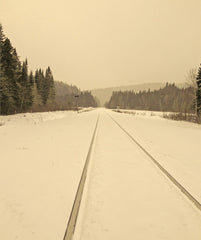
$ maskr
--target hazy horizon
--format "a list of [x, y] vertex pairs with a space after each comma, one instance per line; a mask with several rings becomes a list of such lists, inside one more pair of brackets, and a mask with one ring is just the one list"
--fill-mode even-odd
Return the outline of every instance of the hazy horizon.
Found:
[[74, 85], [82, 89], [94, 89], [155, 82], [173, 82], [177, 83], [184, 82], [187, 72], [194, 67], [198, 67], [201, 61], [201, 35], [199, 31], [201, 19], [201, 2], [197, 0], [188, 1], [184, 0], [166, 0], [162, 1], [156, 0], [129, 0], [121, 1], [107, 0], [97, 1], [87, 0], [83, 2], [79, 0], [71, 1], [60, 0], [56, 1], [48, 1], [2, 0], [0, 11], [0, 22], [3, 26], [4, 32], [17, 50], [21, 60], [28, 58], [29, 70], [51, 66], [55, 80]]

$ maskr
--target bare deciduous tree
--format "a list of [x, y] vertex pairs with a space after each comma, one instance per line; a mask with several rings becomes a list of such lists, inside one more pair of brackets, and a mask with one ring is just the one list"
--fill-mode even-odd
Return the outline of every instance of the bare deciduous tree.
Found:
[[195, 68], [191, 68], [188, 72], [185, 78], [186, 80], [186, 85], [189, 87], [193, 87], [195, 91], [197, 86], [196, 84], [196, 80], [198, 69], [197, 67], [193, 67]]

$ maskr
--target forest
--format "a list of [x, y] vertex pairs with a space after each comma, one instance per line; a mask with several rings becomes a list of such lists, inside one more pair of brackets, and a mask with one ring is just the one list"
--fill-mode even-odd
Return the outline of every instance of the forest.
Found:
[[35, 72], [28, 70], [28, 61], [26, 58], [22, 63], [20, 60], [16, 50], [12, 45], [11, 41], [4, 35], [2, 26], [0, 23], [0, 115], [5, 115], [26, 112], [62, 110], [76, 109], [79, 107], [96, 107], [97, 103], [89, 91], [82, 92], [75, 86], [70, 86], [67, 84], [55, 81], [53, 75], [51, 68], [48, 66], [46, 70], [40, 69], [36, 69]]
[[[199, 95], [199, 90], [195, 91], [195, 90], [192, 86], [185, 88], [179, 88], [172, 84], [166, 83], [165, 87], [158, 90], [150, 91], [151, 90], [145, 91], [141, 91], [136, 93], [132, 91], [127, 91], [123, 92], [119, 91], [117, 92], [113, 92], [112, 96], [106, 104], [106, 108], [116, 109], [114, 108], [127, 109], [146, 110], [155, 111], [173, 112], [190, 113], [195, 113], [195, 111], [200, 114], [200, 110], [197, 107], [200, 105], [195, 103], [199, 100], [195, 97]], [[199, 76], [197, 81], [198, 83]]]

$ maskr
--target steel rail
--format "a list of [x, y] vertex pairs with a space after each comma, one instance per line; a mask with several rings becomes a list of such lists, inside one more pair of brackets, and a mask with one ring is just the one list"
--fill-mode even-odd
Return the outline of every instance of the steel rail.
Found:
[[162, 172], [181, 192], [195, 205], [197, 209], [201, 211], [201, 206], [200, 202], [191, 195], [186, 188], [181, 185], [164, 167], [149, 153], [148, 152], [132, 135], [127, 131], [112, 117], [108, 114], [109, 117], [116, 123], [118, 127], [120, 127], [123, 132], [126, 133], [127, 136], [143, 151], [153, 162]]
[[99, 120], [99, 116], [98, 116], [93, 134], [90, 145], [88, 153], [86, 159], [85, 163], [80, 180], [78, 187], [73, 205], [70, 216], [68, 222], [66, 230], [64, 235], [63, 240], [72, 240], [73, 238], [74, 233], [78, 215], [82, 198], [85, 182], [86, 179], [89, 162], [91, 156], [92, 148], [93, 147], [96, 134]]

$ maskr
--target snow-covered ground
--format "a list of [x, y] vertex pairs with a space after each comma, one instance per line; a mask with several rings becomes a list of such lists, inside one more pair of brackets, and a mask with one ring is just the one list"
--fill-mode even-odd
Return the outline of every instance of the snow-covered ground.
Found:
[[56, 112], [20, 114], [11, 116], [1, 117], [0, 120], [3, 124], [0, 128], [0, 144], [1, 148], [0, 167], [0, 239], [5, 240], [12, 240], [16, 239], [23, 240], [46, 240], [63, 239], [66, 227], [82, 171], [97, 118], [97, 112], [90, 112], [77, 114], [77, 112]]
[[172, 114], [172, 112], [168, 112], [154, 111], [137, 110], [121, 109], [113, 109], [112, 111], [119, 113], [123, 113], [139, 116], [154, 117], [158, 116], [156, 117], [163, 117], [164, 114]]
[[200, 148], [201, 140], [201, 125], [182, 121], [177, 121], [160, 118], [160, 112], [137, 111], [135, 115], [115, 113], [113, 111], [113, 115], [118, 122], [143, 146], [151, 153], [153, 157], [157, 160], [181, 183], [201, 202], [201, 146]]
[[58, 112], [21, 114], [4, 117], [0, 117], [0, 144], [1, 148], [0, 171], [0, 239], [5, 240], [26, 240], [63, 239], [64, 234], [94, 129], [98, 115], [100, 114], [99, 126], [90, 162], [87, 180], [74, 238], [76, 240], [116, 240], [120, 239], [159, 240], [163, 239], [168, 240], [201, 240], [201, 213], [154, 165], [150, 160], [125, 134], [111, 119], [108, 115], [109, 114], [115, 119], [179, 181], [197, 200], [201, 201], [201, 150], [200, 146], [201, 132], [201, 126], [196, 124], [169, 120], [161, 118], [159, 114], [143, 112], [138, 114], [124, 114], [102, 109], [92, 111], [80, 113], [72, 112]]
[[[196, 240], [201, 239], [201, 213], [161, 172], [150, 160], [125, 134], [109, 117], [105, 111], [102, 112], [93, 157], [91, 160], [90, 172], [88, 178], [87, 185], [75, 234], [75, 240], [119, 240], [123, 239], [158, 240], [164, 239], [169, 240], [175, 239], [180, 240]], [[154, 156], [162, 158], [162, 163], [169, 161], [165, 166], [169, 166], [169, 169], [174, 169], [173, 174], [175, 177], [183, 175], [183, 179], [189, 180], [193, 186], [197, 197], [200, 195], [200, 188], [201, 178], [198, 173], [201, 168], [200, 148], [193, 156], [199, 157], [194, 160], [187, 155], [187, 142], [192, 140], [196, 144], [195, 138], [192, 138], [196, 131], [201, 138], [201, 127], [188, 124], [175, 122], [164, 119], [139, 115], [135, 116], [107, 111], [111, 116], [120, 122], [129, 131], [133, 134], [137, 132], [136, 136], [147, 149], [157, 154]], [[182, 160], [186, 166], [181, 169], [176, 169], [176, 167], [180, 167], [180, 163], [173, 163]], [[196, 177], [189, 179], [189, 174], [192, 175], [194, 170]], [[174, 160], [170, 161], [170, 156], [175, 156]], [[167, 146], [164, 145], [164, 139], [166, 139]], [[184, 141], [178, 143], [181, 138]], [[191, 132], [188, 136], [186, 131]], [[182, 155], [177, 159], [179, 153]]]

